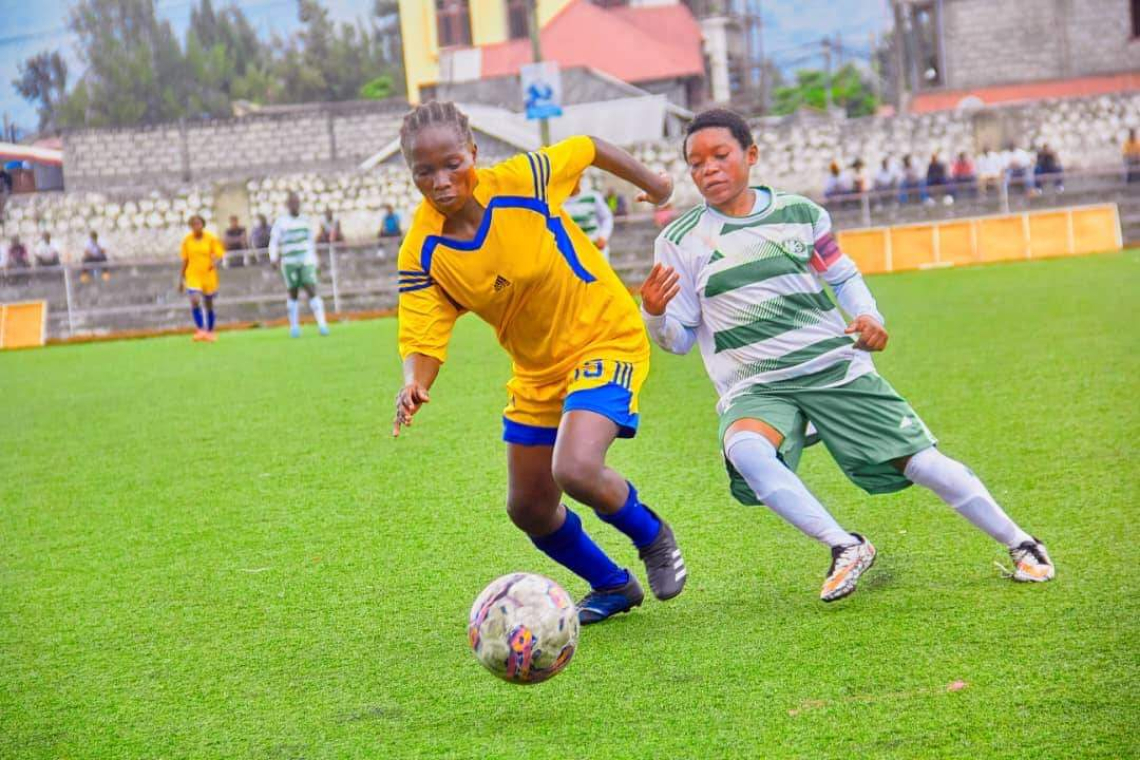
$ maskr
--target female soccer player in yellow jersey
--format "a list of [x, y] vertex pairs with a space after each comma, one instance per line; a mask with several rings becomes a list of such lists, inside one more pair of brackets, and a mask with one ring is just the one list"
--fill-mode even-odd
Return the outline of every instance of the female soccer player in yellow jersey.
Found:
[[[217, 339], [214, 332], [215, 320], [213, 302], [218, 290], [217, 264], [224, 256], [224, 248], [216, 236], [204, 229], [204, 219], [197, 214], [190, 218], [191, 232], [183, 239], [181, 250], [182, 268], [180, 274], [180, 290], [185, 290], [189, 295], [196, 330], [193, 340], [212, 342]], [[201, 306], [201, 300], [205, 301], [206, 315], [204, 320]]]
[[578, 604], [582, 624], [596, 623], [639, 605], [645, 597], [635, 575], [615, 564], [587, 535], [578, 516], [560, 502], [563, 492], [594, 509], [598, 517], [630, 537], [645, 565], [651, 590], [662, 601], [682, 592], [686, 569], [670, 526], [639, 501], [636, 489], [605, 463], [606, 452], [616, 437], [633, 437], [638, 426], [638, 393], [649, 369], [649, 344], [634, 300], [596, 248], [561, 209], [584, 170], [592, 164], [644, 189], [640, 199], [659, 204], [669, 199], [673, 184], [667, 176], [654, 174], [623, 151], [599, 139], [581, 136], [477, 170], [477, 149], [467, 119], [452, 103], [428, 102], [406, 115], [401, 131], [401, 148], [423, 199], [399, 252], [399, 347], [404, 369], [404, 385], [397, 395], [394, 436], [429, 399], [429, 391], [443, 363], [455, 320], [469, 310], [491, 325], [514, 362], [503, 423], [508, 459], [508, 514], [546, 555], [589, 582], [591, 590]]

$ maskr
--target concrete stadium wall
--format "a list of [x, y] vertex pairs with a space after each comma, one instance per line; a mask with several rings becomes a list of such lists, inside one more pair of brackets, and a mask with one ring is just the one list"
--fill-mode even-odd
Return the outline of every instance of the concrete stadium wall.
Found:
[[351, 168], [395, 137], [406, 103], [345, 103], [317, 104], [283, 110], [272, 110], [238, 118], [168, 124], [135, 128], [83, 130], [64, 132], [65, 180], [67, 189], [103, 191], [119, 187], [169, 188], [210, 179], [259, 176], [311, 170], [341, 170]]
[[1140, 69], [1140, 45], [1133, 42], [1129, 0], [944, 0], [942, 4], [946, 86], [950, 89], [973, 88], [1007, 83], [1059, 79]]

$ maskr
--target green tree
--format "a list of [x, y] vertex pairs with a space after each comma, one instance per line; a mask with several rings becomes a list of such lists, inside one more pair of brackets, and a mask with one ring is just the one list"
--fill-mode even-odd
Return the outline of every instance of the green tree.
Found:
[[70, 27], [79, 39], [79, 54], [86, 67], [83, 79], [87, 92], [84, 122], [87, 126], [114, 126], [175, 120], [185, 113], [189, 80], [182, 49], [168, 22], [158, 21], [153, 0], [80, 0], [72, 11]]
[[[860, 70], [854, 64], [846, 64], [831, 76], [831, 97], [833, 104], [844, 109], [849, 117], [873, 115], [880, 104], [871, 85]], [[773, 90], [773, 101], [772, 112], [776, 114], [789, 114], [803, 107], [822, 109], [826, 108], [828, 83], [825, 72], [818, 70], [801, 70], [796, 72], [796, 84], [778, 87]]]
[[39, 122], [38, 127], [40, 131], [55, 131], [59, 125], [61, 107], [67, 98], [67, 87], [68, 69], [67, 64], [58, 51], [39, 53], [18, 66], [19, 77], [12, 82], [23, 98], [37, 104]]

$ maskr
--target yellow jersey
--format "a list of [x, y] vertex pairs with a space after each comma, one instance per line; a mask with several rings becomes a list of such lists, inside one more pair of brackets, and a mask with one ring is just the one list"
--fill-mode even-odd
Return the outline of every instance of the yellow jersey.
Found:
[[195, 238], [194, 234], [190, 233], [183, 239], [181, 249], [181, 258], [186, 264], [186, 278], [188, 282], [192, 280], [204, 280], [216, 274], [215, 262], [224, 257], [224, 248], [218, 238], [209, 231], [203, 230], [201, 237]]
[[588, 238], [561, 208], [584, 170], [594, 161], [595, 147], [590, 137], [578, 136], [478, 171], [474, 197], [486, 210], [474, 239], [465, 242], [442, 236], [444, 217], [425, 200], [419, 205], [399, 253], [399, 348], [402, 359], [417, 352], [445, 362], [448, 342], [457, 317], [470, 310], [494, 327], [499, 341], [512, 358], [515, 376], [536, 382], [566, 377], [582, 359], [618, 358], [633, 362], [649, 358], [649, 346], [637, 305], [628, 290]]

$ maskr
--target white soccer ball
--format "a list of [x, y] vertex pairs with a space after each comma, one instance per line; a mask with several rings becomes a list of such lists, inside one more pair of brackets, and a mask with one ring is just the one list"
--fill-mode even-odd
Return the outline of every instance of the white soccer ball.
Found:
[[468, 641], [478, 661], [493, 674], [511, 683], [532, 684], [549, 679], [564, 669], [572, 657], [577, 646], [579, 627], [577, 610], [569, 595], [554, 581], [541, 575], [526, 573], [514, 573], [500, 577], [487, 586], [475, 601], [470, 613], [468, 627]]

